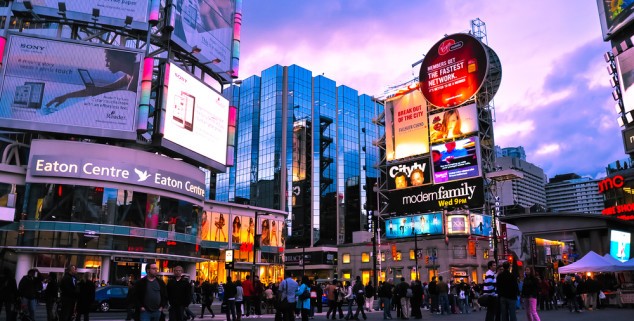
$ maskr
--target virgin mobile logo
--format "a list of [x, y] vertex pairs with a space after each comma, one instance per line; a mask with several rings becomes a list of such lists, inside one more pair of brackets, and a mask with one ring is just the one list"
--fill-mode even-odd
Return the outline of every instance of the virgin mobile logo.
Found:
[[463, 44], [461, 41], [456, 43], [456, 41], [452, 39], [448, 39], [444, 41], [443, 41], [439, 47], [438, 50], [438, 54], [440, 55], [444, 55], [451, 51], [456, 50], [462, 48]]

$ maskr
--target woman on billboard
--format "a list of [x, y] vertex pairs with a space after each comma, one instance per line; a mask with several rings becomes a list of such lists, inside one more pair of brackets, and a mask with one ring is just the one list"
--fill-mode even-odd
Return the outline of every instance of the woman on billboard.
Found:
[[439, 116], [434, 119], [432, 127], [431, 140], [434, 141], [453, 138], [462, 136], [461, 126], [462, 126], [459, 112], [457, 108], [444, 112], [443, 116], [442, 121], [438, 122]]

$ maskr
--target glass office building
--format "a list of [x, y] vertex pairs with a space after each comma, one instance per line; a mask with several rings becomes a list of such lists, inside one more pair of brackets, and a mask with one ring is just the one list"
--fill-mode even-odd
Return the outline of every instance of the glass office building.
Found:
[[382, 112], [383, 106], [370, 97], [344, 85], [337, 86], [336, 82], [322, 75], [314, 76], [311, 71], [296, 65], [288, 66], [275, 65], [226, 90], [224, 94], [238, 110], [235, 167], [231, 171], [216, 176], [214, 199], [285, 211], [290, 214], [283, 231], [286, 236], [286, 270], [303, 269], [313, 271], [309, 274], [316, 277], [328, 277], [328, 266], [336, 265], [336, 245], [352, 242], [352, 232], [367, 229], [367, 212], [376, 206], [372, 188], [378, 177], [379, 148], [371, 144], [384, 133], [370, 120]]

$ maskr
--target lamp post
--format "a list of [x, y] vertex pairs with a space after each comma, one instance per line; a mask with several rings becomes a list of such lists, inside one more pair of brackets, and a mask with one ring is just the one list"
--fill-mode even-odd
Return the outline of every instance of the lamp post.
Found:
[[[493, 181], [492, 188], [498, 189], [497, 188], [497, 183], [511, 180], [520, 179], [524, 177], [522, 172], [514, 169], [504, 169], [498, 170], [492, 172], [486, 173], [486, 178]], [[497, 263], [499, 259], [498, 256], [498, 238], [497, 221], [500, 214], [500, 200], [498, 196], [495, 196], [495, 206], [492, 212], [491, 210], [492, 220], [493, 244], [493, 249], [494, 261]]]
[[418, 266], [418, 257], [419, 257], [418, 253], [417, 238], [417, 234], [414, 227], [412, 227], [412, 231], [414, 235], [415, 247], [415, 253], [414, 251], [415, 259], [415, 263], [416, 279], [419, 280], [420, 280], [420, 276]]
[[253, 253], [253, 257], [252, 276], [255, 277], [257, 270], [256, 256], [257, 250], [260, 246], [260, 241], [261, 233], [259, 234], [257, 233], [258, 229], [258, 218], [259, 214], [257, 211], [254, 213], [255, 227], [254, 232]]
[[376, 196], [377, 202], [375, 211], [373, 212], [372, 225], [372, 230], [373, 236], [372, 234], [373, 258], [373, 284], [375, 287], [378, 286], [377, 263], [377, 238], [380, 230], [377, 230], [379, 221], [380, 209], [379, 211], [380, 197], [380, 193], [378, 179], [374, 186], [374, 192], [376, 192]]

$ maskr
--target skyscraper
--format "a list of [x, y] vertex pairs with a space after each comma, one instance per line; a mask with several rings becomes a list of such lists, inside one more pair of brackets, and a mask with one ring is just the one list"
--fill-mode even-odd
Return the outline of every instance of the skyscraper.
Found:
[[[513, 212], [524, 212], [528, 209], [532, 208], [536, 210], [539, 208], [545, 209], [546, 205], [546, 198], [545, 189], [546, 179], [543, 169], [523, 159], [516, 157], [505, 156], [496, 158], [496, 166], [502, 170], [509, 169], [517, 170], [523, 174], [523, 178], [521, 179], [500, 182], [496, 184], [496, 191], [500, 201], [500, 205], [506, 207], [506, 213]], [[516, 207], [521, 205], [521, 208]]]
[[551, 179], [546, 185], [546, 199], [548, 207], [552, 212], [565, 212], [588, 213], [593, 213], [600, 214], [604, 207], [604, 202], [603, 195], [599, 193], [598, 180], [587, 177], [582, 177], [573, 173], [567, 174], [557, 175]]

